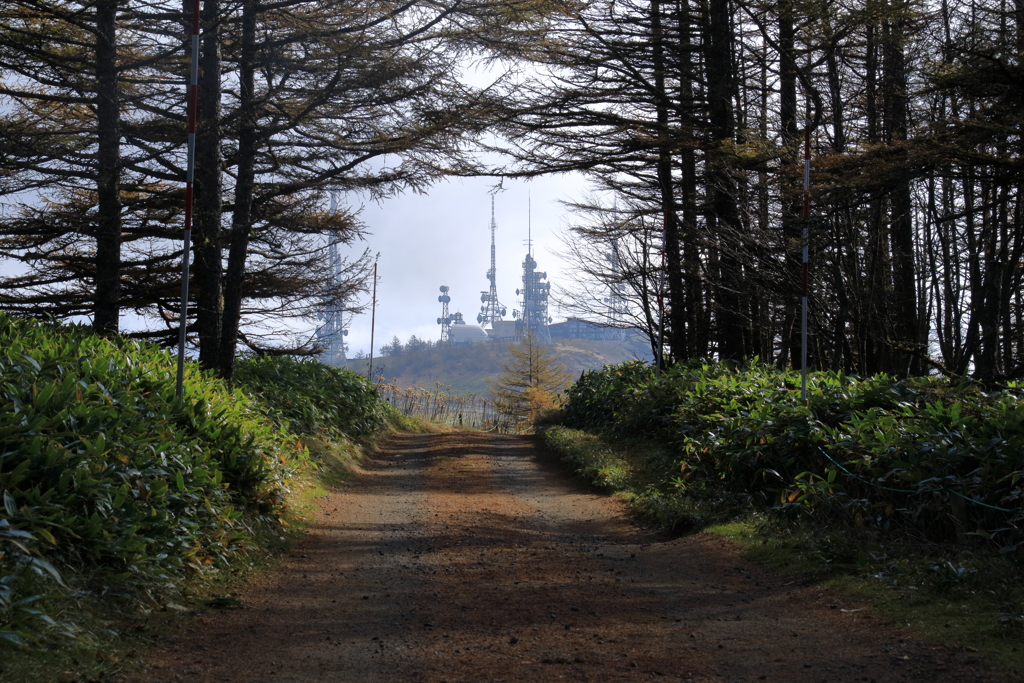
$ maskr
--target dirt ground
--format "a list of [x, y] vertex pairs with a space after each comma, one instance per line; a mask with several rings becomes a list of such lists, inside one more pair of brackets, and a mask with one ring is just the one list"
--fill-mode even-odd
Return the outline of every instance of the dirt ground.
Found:
[[1011, 681], [966, 652], [920, 642], [873, 617], [864, 607], [767, 573], [746, 562], [728, 541], [707, 534], [667, 540], [631, 523], [615, 499], [587, 491], [539, 455], [530, 436], [459, 433], [397, 435], [362, 474], [324, 500], [316, 523], [277, 571], [244, 589], [241, 609], [208, 610], [158, 646], [140, 681], [279, 683], [323, 681], [505, 682], [678, 680], [699, 683], [785, 681], [789, 683]]

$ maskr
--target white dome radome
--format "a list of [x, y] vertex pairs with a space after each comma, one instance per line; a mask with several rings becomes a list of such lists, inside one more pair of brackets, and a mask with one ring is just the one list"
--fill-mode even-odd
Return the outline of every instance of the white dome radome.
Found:
[[468, 344], [486, 342], [489, 338], [486, 332], [481, 326], [465, 324], [463, 325], [453, 325], [450, 329], [451, 342], [456, 343], [466, 343]]

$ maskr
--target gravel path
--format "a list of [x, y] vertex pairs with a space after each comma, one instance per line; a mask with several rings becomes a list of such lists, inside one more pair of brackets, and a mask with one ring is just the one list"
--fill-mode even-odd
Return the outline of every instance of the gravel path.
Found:
[[588, 492], [537, 453], [532, 437], [458, 433], [397, 435], [361, 475], [323, 501], [317, 522], [276, 572], [249, 586], [241, 596], [243, 609], [207, 611], [188, 623], [184, 632], [163, 642], [139, 680], [240, 683], [287, 682], [626, 681], [673, 680], [701, 683], [784, 681], [790, 683], [1008, 681], [969, 653], [922, 643], [875, 619], [860, 606], [767, 573], [746, 562], [728, 541], [703, 534], [668, 541], [632, 524], [616, 499]]

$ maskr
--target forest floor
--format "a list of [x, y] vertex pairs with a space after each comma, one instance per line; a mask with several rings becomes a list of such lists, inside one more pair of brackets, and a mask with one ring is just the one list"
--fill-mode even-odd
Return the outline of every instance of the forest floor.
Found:
[[1011, 681], [970, 652], [928, 643], [874, 616], [870, 609], [816, 587], [771, 574], [746, 561], [732, 541], [704, 533], [670, 540], [632, 523], [617, 499], [587, 490], [537, 450], [532, 437], [472, 433], [399, 434], [355, 477], [323, 499], [315, 522], [278, 568], [242, 589], [239, 608], [206, 609], [156, 645], [144, 669], [121, 680], [156, 682], [292, 682], [621, 681], [678, 680], [696, 683], [785, 681], [789, 683]]

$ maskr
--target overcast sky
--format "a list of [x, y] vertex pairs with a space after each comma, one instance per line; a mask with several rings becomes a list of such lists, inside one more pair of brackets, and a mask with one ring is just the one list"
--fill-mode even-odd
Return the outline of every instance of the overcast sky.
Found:
[[[439, 286], [447, 284], [451, 289], [450, 312], [461, 311], [467, 323], [475, 324], [481, 306], [480, 295], [490, 288], [486, 275], [490, 265], [491, 192], [495, 179], [453, 179], [438, 184], [425, 195], [409, 194], [382, 202], [365, 204], [361, 217], [370, 232], [366, 243], [373, 253], [379, 253], [375, 351], [397, 335], [404, 343], [413, 334], [423, 339], [439, 340], [441, 327], [435, 322], [441, 313]], [[533, 252], [540, 271], [547, 271], [549, 282], [563, 285], [571, 270], [551, 252], [560, 250], [558, 238], [570, 218], [560, 201], [580, 200], [587, 190], [585, 180], [576, 174], [527, 181], [504, 181], [502, 190], [495, 195], [496, 243], [496, 281], [499, 300], [506, 308], [510, 320], [513, 310], [520, 307], [515, 291], [522, 287], [522, 265], [527, 249], [528, 225], [532, 225]], [[370, 312], [353, 319], [348, 335], [349, 357], [370, 350]], [[564, 318], [553, 304], [550, 314], [557, 321]]]

